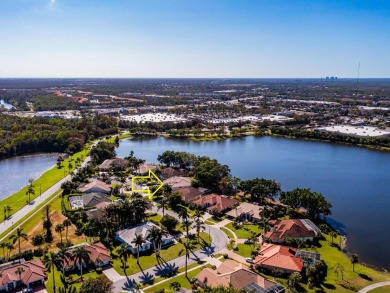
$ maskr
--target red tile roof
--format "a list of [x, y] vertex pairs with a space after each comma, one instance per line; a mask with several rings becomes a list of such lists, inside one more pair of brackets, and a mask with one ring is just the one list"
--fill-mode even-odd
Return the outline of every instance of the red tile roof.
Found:
[[192, 202], [197, 199], [201, 197], [204, 193], [198, 189], [193, 187], [183, 187], [179, 188], [174, 188], [173, 191], [175, 191], [179, 192], [181, 196], [183, 201], [186, 203]]
[[319, 236], [319, 232], [317, 232], [309, 227], [302, 222], [304, 221], [308, 221], [319, 231], [317, 227], [309, 220], [291, 219], [287, 220], [274, 220], [269, 222], [274, 226], [271, 231], [267, 232], [265, 236], [272, 241], [277, 242], [283, 240], [287, 238], [307, 238]]
[[[89, 254], [90, 258], [90, 261], [94, 263], [99, 259], [103, 262], [108, 261], [106, 260], [111, 260], [111, 256], [109, 250], [100, 242], [90, 245], [85, 245], [84, 248], [91, 253]], [[74, 260], [70, 259], [67, 259], [67, 261], [66, 265], [71, 267], [75, 264]]]
[[295, 256], [296, 252], [296, 249], [285, 246], [278, 245], [266, 243], [261, 246], [260, 254], [256, 257], [254, 262], [255, 266], [265, 267], [269, 267], [286, 270], [293, 271], [301, 272], [304, 264], [302, 259]]
[[[41, 260], [37, 259], [35, 260], [12, 264], [10, 266], [6, 266], [4, 269], [0, 268], [0, 275], [1, 273], [0, 282], [0, 286], [5, 285], [11, 282], [16, 281], [22, 280], [24, 284], [29, 284], [27, 283], [35, 282], [40, 280], [44, 280], [46, 276], [45, 271], [45, 267]], [[23, 270], [20, 276], [15, 272], [20, 266]], [[5, 267], [4, 263], [2, 266]]]
[[207, 210], [212, 210], [216, 209], [219, 213], [229, 208], [238, 203], [238, 200], [231, 198], [215, 194], [210, 194], [193, 201], [193, 203], [203, 206], [201, 207], [203, 208], [207, 206]]
[[227, 286], [231, 285], [237, 289], [242, 289], [253, 283], [257, 284], [263, 288], [269, 288], [276, 284], [271, 281], [248, 269], [247, 267], [232, 260], [226, 260], [215, 270], [208, 268], [204, 269], [197, 275], [197, 279], [201, 282], [210, 287]]

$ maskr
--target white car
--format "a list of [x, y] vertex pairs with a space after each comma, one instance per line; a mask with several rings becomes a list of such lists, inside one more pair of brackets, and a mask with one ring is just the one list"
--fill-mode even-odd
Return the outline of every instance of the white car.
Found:
[[246, 262], [253, 264], [254, 263], [254, 259], [252, 258], [246, 258], [246, 260], [245, 258]]

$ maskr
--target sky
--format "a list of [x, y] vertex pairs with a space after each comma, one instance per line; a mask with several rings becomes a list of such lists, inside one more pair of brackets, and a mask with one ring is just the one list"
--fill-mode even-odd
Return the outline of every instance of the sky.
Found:
[[340, 78], [356, 77], [360, 61], [360, 78], [390, 78], [390, 1], [364, 0], [277, 0], [66, 0], [0, 0], [0, 77], [53, 77], [188, 78], [318, 78], [336, 75]]

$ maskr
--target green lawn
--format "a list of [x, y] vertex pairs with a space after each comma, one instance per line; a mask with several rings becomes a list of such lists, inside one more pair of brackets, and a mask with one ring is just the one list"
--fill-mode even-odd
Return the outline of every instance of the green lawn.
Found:
[[[138, 266], [136, 256], [131, 255], [127, 261], [127, 266], [126, 271], [127, 275], [131, 275], [140, 271], [141, 271], [141, 267], [144, 270], [152, 267], [158, 265], [158, 262], [154, 253], [151, 251], [140, 256], [140, 266]], [[160, 255], [163, 261], [167, 262], [168, 261], [184, 255], [185, 255], [185, 251], [183, 243], [178, 243], [161, 250]], [[121, 266], [121, 261], [116, 254], [116, 252], [112, 253], [113, 259], [113, 266], [117, 272], [123, 275], [125, 274], [123, 269]], [[209, 239], [209, 234], [201, 231], [200, 235], [203, 245], [211, 242]], [[195, 251], [201, 248], [201, 245], [197, 244], [193, 251]], [[183, 240], [186, 238], [182, 238]]]
[[[355, 272], [352, 271], [352, 265], [349, 259], [339, 250], [331, 245], [331, 238], [326, 234], [326, 240], [320, 240], [320, 248], [307, 248], [306, 250], [319, 252], [321, 254], [321, 258], [325, 261], [328, 267], [328, 274], [323, 289], [325, 292], [344, 293], [357, 291], [364, 287], [377, 282], [386, 281], [390, 281], [390, 274], [382, 273], [367, 267], [359, 264], [355, 265]], [[345, 269], [344, 276], [344, 280], [341, 280], [341, 276], [335, 273], [334, 269], [337, 263], [341, 264]], [[276, 280], [283, 285], [286, 285], [287, 281], [286, 279], [277, 278]], [[304, 291], [301, 292], [315, 292], [316, 289], [309, 290], [306, 285], [303, 285]], [[339, 237], [333, 241], [338, 244], [340, 241]], [[384, 291], [376, 291], [380, 293]], [[351, 288], [351, 290], [346, 288], [347, 287]], [[275, 278], [268, 276], [272, 279]]]
[[[57, 289], [56, 292], [58, 292], [58, 288], [63, 288], [63, 284], [61, 280], [61, 274], [62, 272], [57, 270], [57, 268], [55, 268], [54, 272], [55, 284]], [[53, 293], [53, 273], [51, 272], [47, 272], [48, 279], [46, 283], [46, 288], [48, 292], [49, 293]], [[99, 275], [92, 269], [85, 273], [83, 270], [83, 278], [84, 280], [88, 278], [95, 278]], [[74, 279], [72, 280], [77, 280], [80, 276], [80, 275], [79, 271], [74, 271], [76, 272], [73, 272], [69, 275], [66, 276], [70, 276]], [[78, 291], [80, 288], [82, 283], [80, 282], [76, 282], [72, 284], [71, 285], [69, 285], [75, 287]]]
[[[236, 245], [238, 249], [238, 250], [234, 252], [246, 258], [252, 257], [252, 253], [251, 255], [252, 249], [254, 250], [256, 249], [253, 245], [245, 244], [238, 244]], [[260, 245], [256, 245], [257, 248]]]
[[[75, 162], [76, 158], [84, 158], [88, 155], [89, 149], [85, 148], [84, 150], [75, 154], [70, 158], [64, 160], [63, 164], [66, 169], [65, 175], [64, 172], [64, 168], [59, 169], [55, 166], [47, 171], [38, 178], [33, 182], [33, 186], [35, 195], [31, 195], [31, 200], [39, 196], [41, 191], [44, 192], [60, 180], [66, 175], [68, 175], [68, 168], [69, 160], [72, 159], [73, 161], [71, 162], [73, 166], [72, 171], [75, 169]], [[12, 210], [12, 214], [20, 209], [25, 206], [28, 200], [28, 196], [26, 195], [27, 187], [28, 182], [26, 182], [26, 186], [19, 191], [3, 200], [0, 203], [1, 206], [7, 205], [11, 206]], [[2, 208], [0, 210], [0, 221], [4, 221], [4, 212]]]
[[225, 232], [230, 239], [235, 239], [235, 238], [231, 231], [225, 228], [226, 227], [221, 227], [221, 230]]
[[242, 239], [246, 239], [250, 237], [252, 232], [256, 233], [256, 235], [259, 235], [262, 231], [259, 227], [259, 226], [255, 224], [244, 223], [241, 227], [237, 229], [233, 227], [233, 223], [230, 223], [225, 226], [226, 227], [230, 229], [236, 234], [237, 238]]
[[[183, 288], [191, 289], [191, 285], [187, 278], [186, 279], [185, 274], [178, 276], [160, 284], [152, 287], [143, 291], [146, 293], [151, 292], [157, 292], [158, 290], [165, 289], [165, 292], [173, 292], [170, 288], [169, 290], [169, 285], [174, 282], [179, 282]], [[205, 265], [200, 268], [192, 270], [193, 271], [188, 272], [188, 278], [190, 279], [197, 276], [202, 269], [209, 267], [212, 267], [209, 265]]]

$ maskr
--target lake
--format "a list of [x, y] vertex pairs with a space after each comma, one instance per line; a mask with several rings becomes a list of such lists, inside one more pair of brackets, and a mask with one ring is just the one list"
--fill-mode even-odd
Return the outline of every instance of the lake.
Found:
[[49, 154], [42, 154], [23, 156], [0, 160], [0, 176], [1, 180], [0, 189], [0, 200], [13, 194], [18, 191], [29, 183], [28, 180], [30, 178], [37, 179], [43, 173], [55, 165], [57, 161], [59, 154], [55, 153]]
[[348, 236], [348, 247], [351, 253], [357, 253], [363, 262], [390, 269], [390, 251], [387, 246], [390, 241], [390, 211], [390, 153], [375, 151], [357, 147], [271, 137], [249, 137], [211, 142], [196, 142], [184, 140], [176, 140], [160, 137], [149, 139], [129, 139], [121, 141], [117, 153], [119, 157], [126, 157], [132, 149], [136, 156], [140, 157], [149, 162], [157, 162], [157, 155], [162, 153], [166, 150], [183, 151], [214, 158], [230, 167], [233, 175], [245, 179], [259, 177], [274, 179], [282, 184], [282, 190], [290, 190], [297, 187], [308, 187], [315, 191], [320, 192], [333, 203], [332, 215], [329, 220], [335, 228]]

